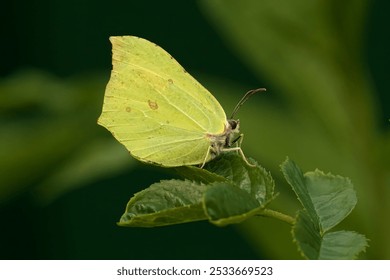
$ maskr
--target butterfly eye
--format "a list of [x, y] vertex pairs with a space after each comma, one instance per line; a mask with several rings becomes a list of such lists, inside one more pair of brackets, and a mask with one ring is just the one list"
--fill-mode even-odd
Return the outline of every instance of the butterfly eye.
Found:
[[228, 120], [228, 122], [230, 126], [231, 130], [235, 130], [238, 126], [239, 122], [238, 120], [234, 120], [230, 119], [232, 120]]
[[236, 122], [232, 122], [231, 126], [233, 130], [237, 127], [237, 123]]

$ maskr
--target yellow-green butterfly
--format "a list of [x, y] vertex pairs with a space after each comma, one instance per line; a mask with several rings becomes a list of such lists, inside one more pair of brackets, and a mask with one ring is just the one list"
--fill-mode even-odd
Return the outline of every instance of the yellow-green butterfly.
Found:
[[[99, 118], [98, 123], [108, 129], [118, 141], [124, 145], [134, 157], [141, 161], [168, 167], [199, 164], [203, 165], [222, 152], [229, 151], [239, 151], [244, 160], [248, 163], [240, 147], [232, 147], [239, 137], [239, 120], [227, 119], [225, 112], [215, 97], [190, 75], [184, 69], [171, 55], [155, 44], [139, 37], [129, 36], [109, 37], [113, 47], [113, 67], [110, 79], [106, 88], [102, 113]], [[257, 89], [247, 93], [237, 105], [233, 113], [232, 117], [245, 100], [254, 93], [266, 89]]]

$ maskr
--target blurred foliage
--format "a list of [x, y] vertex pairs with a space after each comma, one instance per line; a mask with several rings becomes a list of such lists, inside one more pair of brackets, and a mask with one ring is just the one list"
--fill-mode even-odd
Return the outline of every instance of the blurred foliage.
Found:
[[0, 203], [14, 196], [27, 190], [35, 193], [37, 199], [44, 203], [48, 203], [64, 192], [81, 186], [121, 171], [131, 165], [131, 161], [124, 150], [118, 145], [101, 137], [105, 133], [97, 127], [96, 122], [101, 106], [101, 96], [96, 94], [104, 88], [103, 80], [101, 76], [85, 77], [63, 81], [42, 72], [30, 70], [21, 72], [8, 79], [0, 81], [0, 123], [2, 130], [0, 137]]
[[[6, 29], [7, 35], [18, 34], [12, 44], [2, 44], [2, 54], [20, 54], [7, 57], [5, 65], [22, 62], [28, 65], [57, 67], [55, 73], [76, 73], [91, 68], [105, 67], [106, 75], [80, 75], [62, 79], [37, 70], [18, 72], [0, 80], [0, 207], [27, 193], [33, 193], [37, 201], [48, 204], [71, 190], [92, 185], [87, 191], [88, 202], [69, 199], [64, 212], [69, 213], [67, 219], [61, 220], [61, 212], [47, 213], [36, 226], [54, 236], [46, 243], [50, 254], [37, 256], [63, 258], [118, 258], [118, 254], [106, 255], [113, 248], [125, 258], [130, 256], [127, 241], [147, 237], [149, 251], [131, 252], [133, 257], [156, 258], [155, 252], [168, 240], [172, 240], [159, 256], [169, 258], [174, 251], [176, 257], [203, 258], [210, 252], [192, 253], [213, 241], [212, 252], [224, 252], [216, 258], [236, 258], [249, 247], [237, 246], [232, 252], [224, 242], [228, 229], [213, 230], [201, 223], [188, 228], [176, 226], [173, 230], [155, 229], [153, 233], [145, 231], [125, 231], [121, 228], [115, 234], [104, 232], [101, 217], [94, 212], [102, 207], [95, 195], [103, 198], [108, 194], [92, 182], [105, 183], [102, 178], [113, 178], [127, 170], [132, 177], [131, 186], [121, 196], [137, 191], [134, 186], [154, 176], [151, 170], [140, 174], [129, 154], [103, 129], [96, 125], [108, 76], [109, 58], [108, 35], [135, 35], [149, 39], [161, 45], [189, 70], [189, 66], [203, 71], [196, 76], [220, 101], [228, 115], [241, 94], [254, 87], [267, 87], [267, 94], [252, 97], [238, 113], [245, 136], [243, 147], [246, 155], [254, 158], [271, 172], [278, 186], [282, 186], [279, 164], [289, 155], [305, 170], [319, 169], [351, 178], [359, 199], [356, 208], [343, 224], [366, 235], [370, 240], [365, 259], [390, 259], [390, 225], [385, 222], [390, 211], [390, 135], [386, 116], [386, 129], [380, 128], [384, 121], [364, 58], [364, 47], [367, 43], [364, 33], [369, 1], [259, 1], [205, 0], [199, 2], [202, 11], [225, 40], [224, 45], [204, 22], [196, 20], [195, 10], [185, 13], [181, 6], [185, 1], [174, 1], [175, 5], [153, 2], [155, 9], [151, 12], [149, 3], [122, 2], [121, 6], [98, 3], [99, 12], [92, 9], [93, 3], [74, 6], [61, 1], [29, 3], [25, 10], [12, 3], [14, 20]], [[279, 259], [299, 258], [288, 225], [272, 220], [254, 218], [238, 227], [260, 257]], [[44, 241], [39, 230], [25, 231], [23, 225], [32, 226], [39, 218], [24, 202], [11, 207], [14, 212], [3, 217], [20, 225], [19, 233], [8, 233], [15, 236], [13, 247], [20, 246], [22, 254], [16, 251], [13, 256], [26, 258], [25, 246], [39, 246], [22, 243], [36, 237]], [[281, 194], [271, 206], [294, 215], [298, 207], [288, 186], [275, 190]], [[236, 61], [234, 53], [251, 69], [250, 73]], [[58, 241], [58, 232], [69, 235], [69, 239]], [[115, 189], [119, 184], [111, 182], [105, 188]], [[104, 44], [104, 56], [96, 49]], [[182, 247], [195, 249], [189, 253], [183, 252]], [[101, 226], [98, 234], [91, 224]], [[169, 44], [173, 39], [182, 44]], [[225, 67], [226, 60], [235, 62]], [[13, 213], [29, 214], [28, 218]], [[240, 74], [248, 77], [234, 79]], [[218, 73], [218, 79], [209, 73]], [[71, 247], [70, 242], [80, 242]], [[25, 211], [16, 211], [25, 206]], [[178, 235], [186, 235], [185, 240]]]

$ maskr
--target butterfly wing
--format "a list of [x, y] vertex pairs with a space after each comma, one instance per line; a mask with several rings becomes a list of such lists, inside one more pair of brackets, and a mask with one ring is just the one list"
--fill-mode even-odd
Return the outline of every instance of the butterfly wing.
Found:
[[110, 37], [113, 47], [113, 67], [110, 79], [106, 89], [102, 113], [98, 121], [99, 124], [105, 127], [113, 134], [115, 138], [127, 148], [134, 157], [142, 161], [167, 166], [191, 165], [203, 163], [210, 144], [206, 134], [221, 134], [224, 130], [226, 119], [226, 115], [218, 101], [200, 84], [184, 70], [182, 66], [169, 54], [157, 45], [141, 38], [129, 36]]

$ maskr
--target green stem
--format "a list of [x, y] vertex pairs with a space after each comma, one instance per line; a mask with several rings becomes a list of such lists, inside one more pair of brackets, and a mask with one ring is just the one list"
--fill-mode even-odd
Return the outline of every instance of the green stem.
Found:
[[285, 222], [291, 225], [294, 225], [296, 220], [292, 217], [290, 216], [274, 210], [269, 209], [265, 209], [258, 215], [262, 216], [274, 218]]

